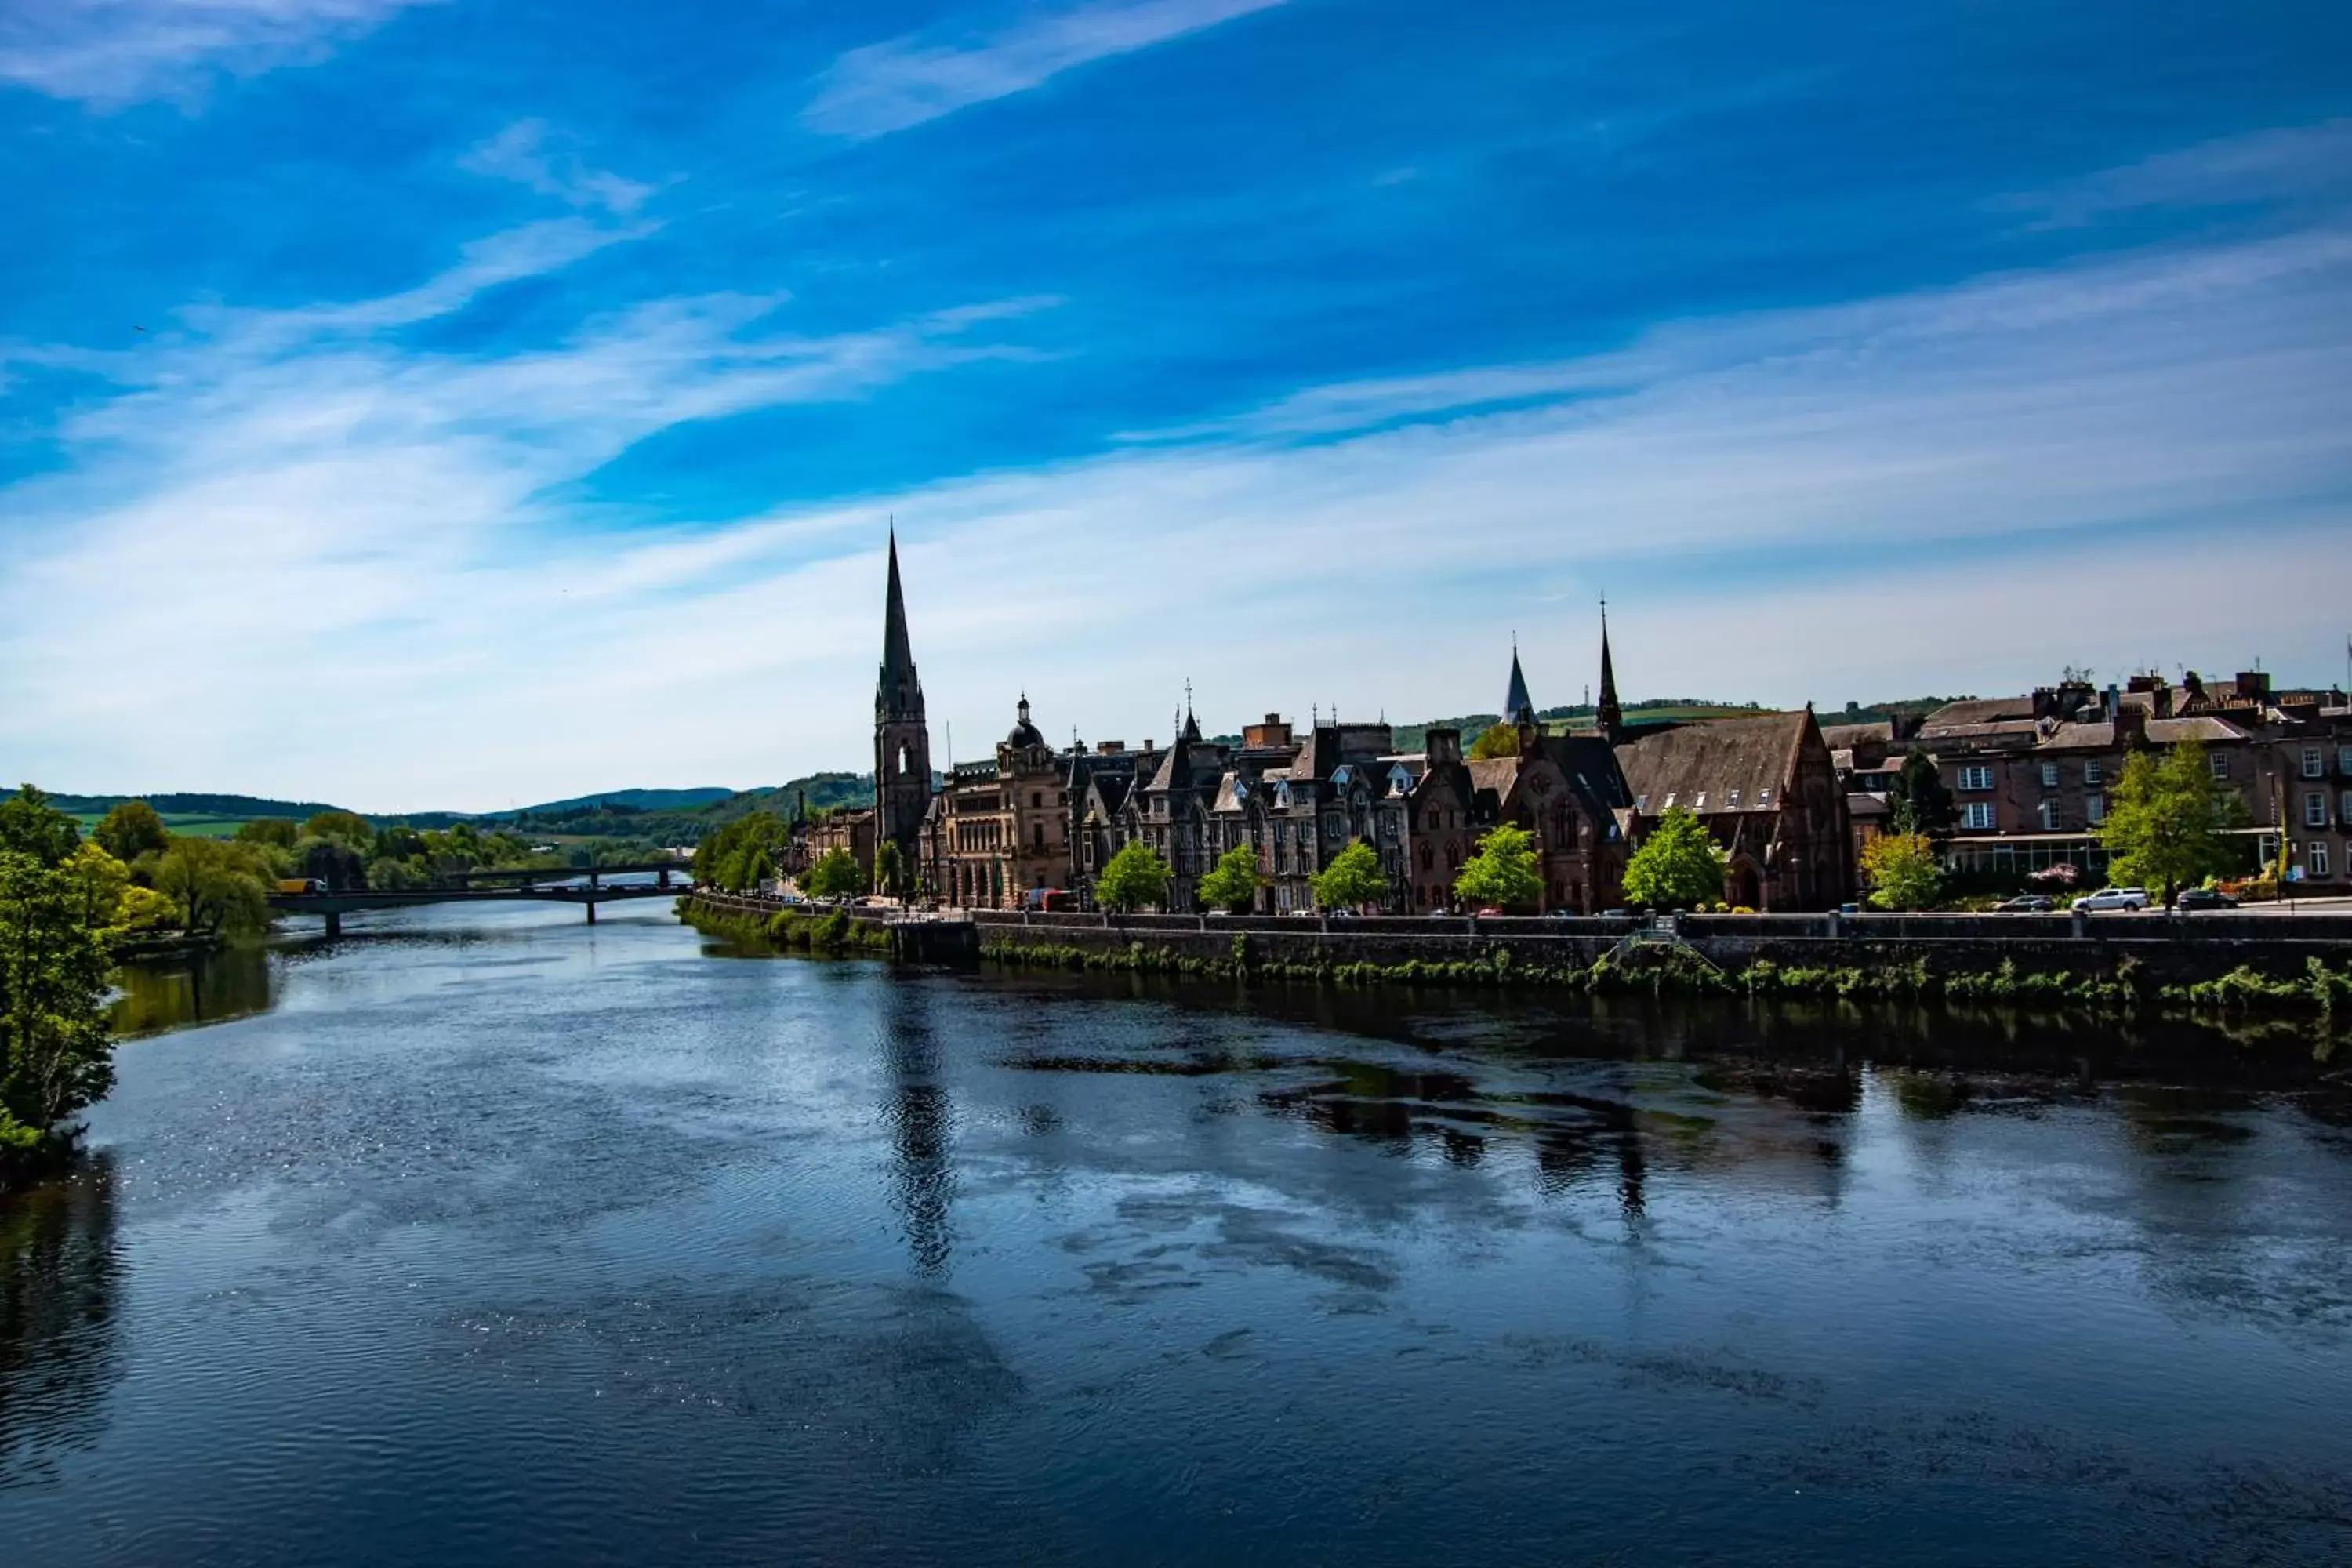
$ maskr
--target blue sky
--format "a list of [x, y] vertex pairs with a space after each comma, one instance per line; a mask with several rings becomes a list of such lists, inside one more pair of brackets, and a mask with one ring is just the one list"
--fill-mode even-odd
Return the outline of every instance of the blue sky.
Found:
[[938, 752], [982, 754], [1025, 689], [1048, 731], [1135, 741], [1164, 728], [1189, 679], [1213, 727], [1274, 710], [1415, 718], [1496, 705], [1516, 631], [1539, 702], [1582, 698], [1604, 589], [1627, 695], [1698, 693], [1780, 703], [2021, 689], [2068, 664], [2342, 676], [2352, 567], [2352, 10], [2306, 4], [1573, 5], [1336, 0], [1120, 0], [950, 5], [585, 0], [57, 0], [0, 10], [0, 174], [12, 195], [0, 293], [0, 770], [65, 790], [253, 789], [382, 808], [490, 807], [623, 784], [770, 782], [867, 752], [884, 518], [897, 514]]

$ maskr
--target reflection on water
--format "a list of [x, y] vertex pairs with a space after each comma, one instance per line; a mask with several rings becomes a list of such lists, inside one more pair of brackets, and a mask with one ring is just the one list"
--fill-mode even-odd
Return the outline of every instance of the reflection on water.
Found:
[[194, 1024], [216, 1023], [267, 1011], [273, 1001], [273, 952], [264, 948], [233, 945], [213, 953], [163, 963], [121, 965], [115, 974], [120, 994], [113, 1004], [110, 1023], [120, 1036], [140, 1036]]
[[148, 1027], [239, 1012], [222, 1025], [127, 1042], [82, 1174], [0, 1206], [0, 1541], [26, 1562], [1140, 1561], [2317, 1562], [2340, 1557], [2352, 1472], [2352, 1114], [2312, 1019], [2242, 1036], [2150, 1017], [2094, 1027], [2018, 1013], [1189, 984], [1130, 976], [921, 973], [859, 961], [728, 963], [654, 910], [598, 924], [523, 909], [406, 913], [298, 955], [125, 984]]
[[0, 1199], [0, 1490], [55, 1477], [58, 1453], [93, 1441], [102, 1421], [102, 1405], [123, 1360], [115, 1317], [122, 1269], [115, 1238], [112, 1161], [101, 1153], [86, 1158], [72, 1174], [13, 1199]]

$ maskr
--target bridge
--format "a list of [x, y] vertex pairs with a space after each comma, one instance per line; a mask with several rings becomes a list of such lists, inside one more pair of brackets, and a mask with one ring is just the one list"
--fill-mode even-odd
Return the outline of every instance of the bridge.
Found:
[[[587, 923], [595, 924], [597, 904], [638, 899], [674, 897], [683, 889], [687, 868], [678, 861], [578, 868], [469, 871], [451, 874], [456, 886], [408, 890], [355, 889], [271, 894], [268, 902], [274, 912], [321, 916], [328, 937], [340, 937], [343, 914], [366, 910], [401, 909], [446, 903], [493, 904], [530, 901], [572, 903], [584, 907]], [[612, 882], [604, 879], [649, 874], [656, 879], [652, 882]]]

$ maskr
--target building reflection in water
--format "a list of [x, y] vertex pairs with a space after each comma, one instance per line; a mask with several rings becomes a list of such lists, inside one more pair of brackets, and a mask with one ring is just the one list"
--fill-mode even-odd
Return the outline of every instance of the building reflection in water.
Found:
[[101, 1152], [83, 1158], [69, 1175], [0, 1200], [0, 1491], [51, 1478], [60, 1453], [92, 1443], [101, 1428], [106, 1394], [124, 1369], [117, 1312], [122, 1280], [114, 1209], [114, 1173], [110, 1156]]
[[917, 1272], [928, 1279], [944, 1280], [952, 1249], [951, 1199], [954, 1177], [950, 1157], [954, 1111], [940, 1075], [940, 1048], [932, 1013], [932, 987], [918, 983], [886, 986], [886, 1048], [890, 1076], [890, 1099], [885, 1110], [892, 1135], [894, 1201]]

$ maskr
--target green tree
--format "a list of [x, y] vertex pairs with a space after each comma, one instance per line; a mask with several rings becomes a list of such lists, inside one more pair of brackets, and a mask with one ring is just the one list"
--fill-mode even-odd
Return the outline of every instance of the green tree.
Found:
[[1520, 738], [1516, 726], [1502, 722], [1497, 722], [1485, 729], [1473, 742], [1466, 754], [1468, 759], [1474, 761], [1517, 757], [1520, 752]]
[[[61, 862], [9, 847], [0, 849], [0, 1159], [23, 1155], [54, 1136], [58, 1123], [103, 1095], [112, 1083], [111, 1042], [105, 1019], [109, 963], [99, 931], [86, 920], [87, 889]], [[8, 805], [22, 807], [6, 826], [7, 837], [56, 845], [56, 825], [37, 821], [47, 803], [29, 790]]]
[[258, 846], [184, 836], [175, 837], [157, 866], [156, 889], [175, 902], [184, 928], [198, 935], [248, 934], [266, 929], [269, 917], [266, 878], [269, 869]]
[[97, 844], [114, 858], [127, 865], [147, 853], [159, 853], [166, 847], [171, 837], [160, 816], [144, 799], [121, 802], [109, 811], [91, 834]]
[[[346, 838], [311, 836], [298, 840], [286, 853], [294, 874], [323, 882], [331, 892], [359, 889], [368, 887], [367, 863], [361, 850]], [[255, 846], [257, 851], [266, 856], [273, 852], [268, 846]]]
[[82, 922], [94, 930], [103, 930], [118, 923], [118, 913], [130, 883], [129, 868], [98, 843], [85, 842], [66, 861], [63, 868], [80, 895]]
[[1893, 832], [1899, 836], [1923, 835], [1938, 843], [1948, 836], [1958, 821], [1958, 808], [1932, 755], [1916, 747], [1907, 753], [1889, 795]]
[[1873, 837], [1861, 851], [1861, 870], [1869, 888], [1868, 901], [1874, 908], [1891, 910], [1921, 910], [1931, 906], [1938, 894], [1941, 874], [1932, 841], [1923, 833], [1887, 833]]
[[1465, 903], [1509, 909], [1532, 907], [1541, 900], [1542, 888], [1532, 836], [1527, 829], [1505, 822], [1491, 829], [1459, 873], [1455, 884], [1456, 896]]
[[349, 811], [331, 810], [316, 814], [302, 825], [301, 837], [337, 839], [356, 847], [364, 847], [373, 844], [376, 829], [364, 818]]
[[1197, 896], [1202, 904], [1235, 914], [1246, 913], [1253, 908], [1261, 882], [1255, 848], [1242, 844], [1224, 852], [1197, 885]]
[[1357, 909], [1385, 898], [1390, 890], [1389, 879], [1381, 867], [1377, 854], [1370, 843], [1359, 838], [1335, 856], [1327, 867], [1310, 880], [1315, 901], [1320, 909]]
[[826, 851], [798, 880], [803, 892], [815, 899], [861, 894], [867, 885], [865, 869], [846, 847], [836, 847]]
[[906, 889], [908, 872], [906, 858], [898, 844], [894, 841], [884, 841], [877, 851], [875, 879], [877, 888], [893, 896], [903, 897]]
[[1097, 879], [1095, 894], [1097, 902], [1118, 912], [1129, 912], [1149, 904], [1165, 904], [1171, 873], [1167, 864], [1155, 851], [1139, 840], [1129, 841], [1104, 866]]
[[2110, 795], [2107, 815], [2100, 829], [2101, 843], [2110, 851], [2109, 878], [2115, 882], [2159, 889], [2168, 905], [2181, 888], [2233, 869], [2240, 861], [2229, 834], [2245, 821], [2244, 801], [2227, 782], [2213, 777], [2200, 744], [2185, 741], [2161, 757], [2144, 750], [2130, 754]]
[[247, 821], [239, 827], [236, 836], [236, 840], [291, 850], [300, 836], [298, 825], [289, 819], [270, 817]]
[[60, 866], [79, 844], [79, 831], [74, 818], [50, 805], [47, 795], [29, 784], [24, 784], [17, 794], [0, 804], [0, 852], [22, 854], [46, 868]]
[[112, 927], [119, 931], [143, 932], [167, 929], [175, 925], [178, 918], [177, 907], [169, 898], [151, 888], [134, 885], [125, 888], [117, 908]]
[[1675, 806], [1666, 810], [1629, 860], [1622, 888], [1629, 902], [1650, 909], [1683, 909], [1720, 899], [1723, 887], [1725, 858], [1697, 817], [1686, 808]]

